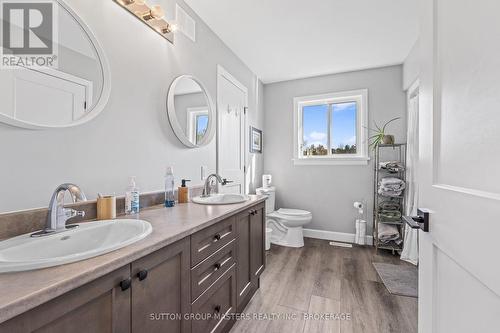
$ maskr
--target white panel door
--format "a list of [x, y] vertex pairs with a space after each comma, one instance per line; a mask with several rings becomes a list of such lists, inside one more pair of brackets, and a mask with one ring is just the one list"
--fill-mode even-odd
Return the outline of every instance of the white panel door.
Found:
[[422, 72], [420, 80], [420, 154], [419, 163], [420, 206], [431, 210], [430, 221], [430, 233], [420, 231], [419, 304], [419, 333], [500, 332], [500, 155], [498, 146], [500, 141], [500, 32], [500, 2], [496, 0], [422, 0], [421, 22]]
[[81, 118], [85, 115], [87, 107], [91, 107], [92, 99], [92, 82], [52, 69], [36, 69], [20, 68], [13, 70], [4, 70], [0, 76], [0, 85], [2, 89], [0, 96], [4, 103], [5, 110], [11, 117], [31, 123], [42, 124], [60, 125], [69, 124]]
[[224, 193], [244, 193], [245, 187], [245, 172], [244, 168], [245, 164], [245, 110], [247, 103], [247, 89], [225, 70], [219, 67], [218, 72], [217, 108], [218, 120], [217, 136], [218, 142], [218, 159], [217, 168], [219, 176], [233, 182], [219, 188], [219, 192]]

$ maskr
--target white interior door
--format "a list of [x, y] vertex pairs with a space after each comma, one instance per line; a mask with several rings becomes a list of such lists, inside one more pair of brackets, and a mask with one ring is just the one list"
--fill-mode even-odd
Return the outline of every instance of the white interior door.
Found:
[[419, 318], [419, 333], [500, 332], [500, 250], [499, 246], [500, 224], [500, 157], [498, 145], [500, 141], [500, 23], [498, 17], [500, 2], [496, 0], [423, 0], [422, 4], [421, 23], [422, 70], [420, 90], [420, 166], [419, 170], [420, 192], [419, 205], [431, 209], [429, 233], [420, 231]]
[[224, 193], [244, 193], [245, 185], [245, 130], [245, 111], [247, 104], [247, 98], [248, 94], [247, 89], [219, 65], [218, 71], [217, 88], [217, 108], [218, 120], [217, 137], [218, 143], [217, 172], [221, 177], [231, 181], [228, 185], [219, 188], [219, 192]]
[[3, 70], [0, 76], [0, 95], [5, 107], [6, 113], [13, 118], [32, 123], [41, 124], [62, 125], [71, 123], [83, 117], [87, 109], [92, 103], [92, 82], [52, 69], [40, 69], [18, 68], [20, 69]]

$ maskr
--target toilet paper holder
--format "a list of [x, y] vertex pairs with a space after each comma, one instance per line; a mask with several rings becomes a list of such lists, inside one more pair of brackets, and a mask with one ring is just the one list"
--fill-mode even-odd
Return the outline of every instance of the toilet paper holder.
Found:
[[418, 209], [417, 212], [417, 216], [403, 216], [403, 220], [413, 229], [420, 229], [425, 232], [429, 232], [429, 211], [426, 209]]

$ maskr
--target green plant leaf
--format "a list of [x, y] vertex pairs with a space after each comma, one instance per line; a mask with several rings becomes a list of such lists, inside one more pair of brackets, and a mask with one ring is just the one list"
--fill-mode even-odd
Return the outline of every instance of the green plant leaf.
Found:
[[381, 133], [384, 133], [385, 136], [385, 130], [388, 125], [392, 122], [400, 119], [400, 117], [395, 117], [397, 118], [394, 118], [385, 123], [385, 124], [382, 129]]

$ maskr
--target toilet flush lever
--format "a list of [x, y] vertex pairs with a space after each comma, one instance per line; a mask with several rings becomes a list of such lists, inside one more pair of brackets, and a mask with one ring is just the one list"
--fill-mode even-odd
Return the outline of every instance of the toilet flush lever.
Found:
[[425, 209], [418, 209], [417, 212], [417, 216], [403, 216], [403, 219], [411, 228], [416, 229], [420, 229], [425, 232], [429, 232], [429, 211]]

